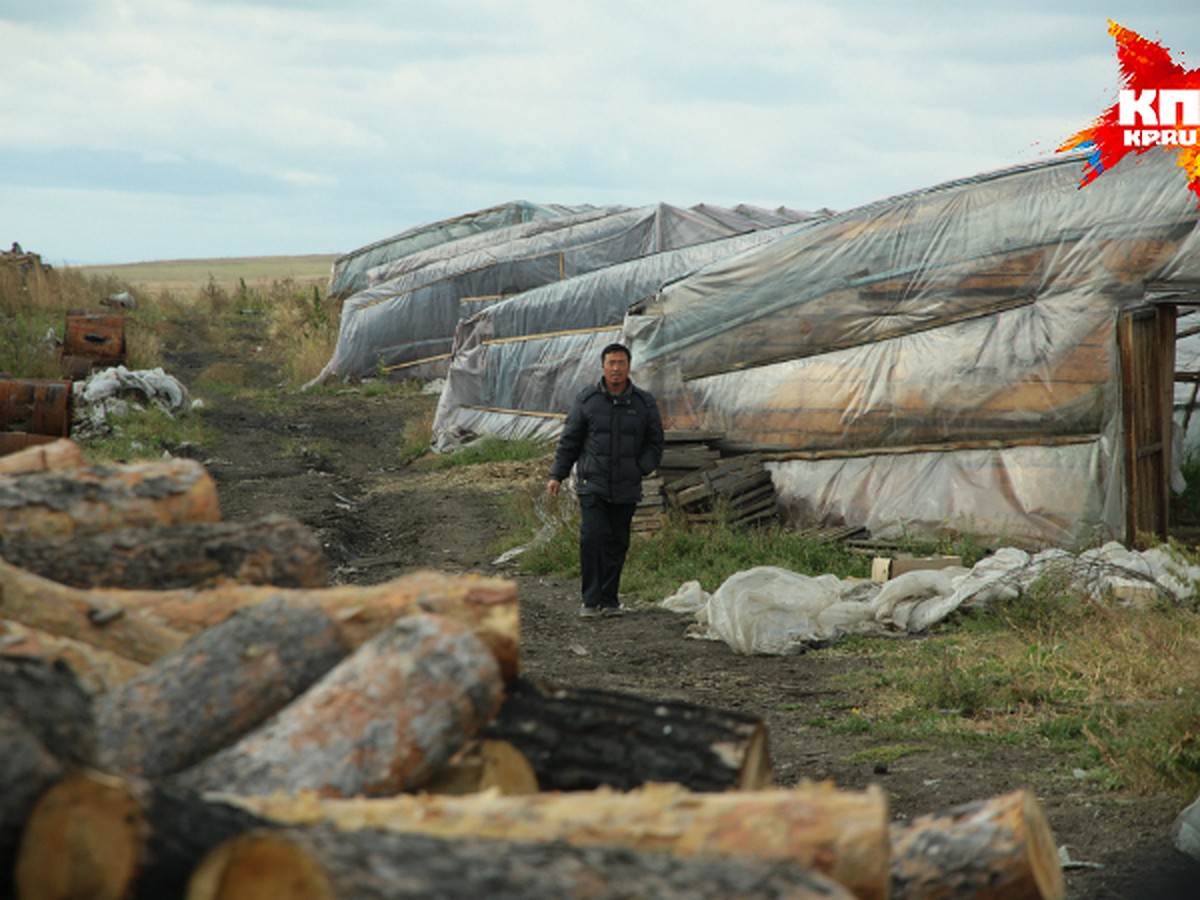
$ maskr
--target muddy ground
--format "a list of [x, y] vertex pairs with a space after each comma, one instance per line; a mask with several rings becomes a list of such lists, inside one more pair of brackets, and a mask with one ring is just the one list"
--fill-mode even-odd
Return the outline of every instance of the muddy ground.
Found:
[[[619, 619], [580, 620], [576, 582], [521, 575], [514, 567], [493, 565], [507, 494], [538, 491], [547, 475], [531, 464], [495, 465], [484, 471], [425, 472], [400, 462], [397, 452], [406, 420], [431, 414], [433, 397], [392, 393], [373, 397], [349, 390], [305, 396], [301, 402], [248, 404], [195, 391], [208, 404], [201, 413], [214, 431], [211, 441], [183, 451], [204, 461], [219, 486], [223, 517], [233, 521], [275, 512], [291, 515], [313, 528], [325, 543], [335, 583], [377, 583], [418, 568], [504, 576], [520, 586], [523, 672], [530, 677], [569, 686], [601, 688], [738, 710], [761, 716], [768, 728], [777, 783], [830, 779], [847, 790], [878, 784], [886, 792], [893, 817], [910, 817], [1029, 786], [1041, 800], [1057, 844], [1083, 865], [1066, 867], [1067, 896], [1073, 900], [1200, 898], [1200, 867], [1172, 847], [1171, 825], [1182, 804], [1177, 797], [1114, 794], [1073, 775], [1071, 761], [1039, 747], [988, 749], [933, 746], [877, 769], [872, 763], [854, 762], [854, 754], [875, 744], [871, 736], [839, 735], [805, 722], [843, 717], [866, 700], [836, 685], [833, 675], [868, 663], [850, 654], [803, 654], [784, 657], [746, 657], [722, 644], [684, 638], [687, 621], [656, 606], [657, 598], [624, 597], [635, 613]], [[165, 368], [190, 386], [214, 365], [239, 372], [248, 385], [271, 386], [280, 382], [251, 319], [236, 340], [209, 341], [201, 323], [189, 322], [167, 342]]]

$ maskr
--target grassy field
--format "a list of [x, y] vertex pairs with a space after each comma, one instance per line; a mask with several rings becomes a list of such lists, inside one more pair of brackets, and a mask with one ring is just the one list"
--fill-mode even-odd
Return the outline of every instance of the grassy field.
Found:
[[243, 281], [247, 287], [261, 287], [272, 282], [288, 280], [298, 283], [325, 286], [337, 254], [314, 254], [294, 256], [274, 256], [151, 261], [123, 264], [72, 267], [86, 277], [112, 277], [152, 294], [163, 292], [193, 294], [210, 283], [227, 292], [235, 292]]

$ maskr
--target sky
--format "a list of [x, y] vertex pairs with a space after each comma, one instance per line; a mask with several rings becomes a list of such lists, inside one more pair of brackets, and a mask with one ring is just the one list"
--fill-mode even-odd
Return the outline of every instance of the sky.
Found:
[[1109, 18], [1170, 48], [1186, 68], [1200, 67], [1200, 7], [1195, 0], [1014, 0], [1004, 3], [919, 0], [286, 0], [0, 0], [0, 249], [15, 241], [57, 265], [346, 252], [413, 227], [502, 203], [733, 205], [843, 210], [917, 188], [1044, 158], [1114, 102], [1120, 85]]

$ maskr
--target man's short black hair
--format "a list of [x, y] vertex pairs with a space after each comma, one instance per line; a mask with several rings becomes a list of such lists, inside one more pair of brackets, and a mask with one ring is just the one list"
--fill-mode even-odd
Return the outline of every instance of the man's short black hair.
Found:
[[611, 353], [621, 353], [625, 355], [627, 360], [631, 362], [631, 352], [627, 346], [618, 342], [608, 344], [602, 351], [601, 356], [601, 362]]

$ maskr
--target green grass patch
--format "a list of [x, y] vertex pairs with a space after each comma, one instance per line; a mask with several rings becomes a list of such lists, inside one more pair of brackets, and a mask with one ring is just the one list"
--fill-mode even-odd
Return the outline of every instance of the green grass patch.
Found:
[[111, 434], [81, 442], [81, 448], [91, 462], [125, 462], [161, 458], [164, 451], [174, 454], [185, 447], [203, 445], [210, 437], [201, 417], [193, 413], [171, 414], [157, 407], [153, 407], [119, 416], [110, 416], [108, 421], [113, 429]]
[[497, 462], [529, 460], [547, 456], [551, 451], [545, 443], [527, 440], [506, 441], [501, 439], [489, 437], [474, 442], [451, 453], [434, 455], [429, 458], [427, 466], [433, 469], [446, 469]]
[[928, 752], [929, 747], [915, 744], [887, 744], [862, 750], [850, 755], [845, 761], [870, 765], [875, 764], [887, 765], [921, 752]]

